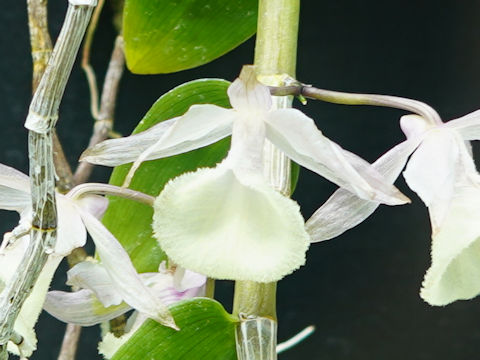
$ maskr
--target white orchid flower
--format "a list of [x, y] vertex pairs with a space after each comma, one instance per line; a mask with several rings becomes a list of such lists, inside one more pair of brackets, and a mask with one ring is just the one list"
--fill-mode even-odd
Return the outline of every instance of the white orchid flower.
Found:
[[[72, 267], [67, 273], [68, 279], [67, 284], [81, 289], [74, 292], [50, 291], [47, 295], [44, 308], [50, 314], [63, 322], [86, 326], [91, 326], [114, 318], [131, 310], [132, 306], [125, 302], [120, 291], [109, 275], [104, 265], [90, 258]], [[149, 288], [156, 298], [163, 304], [167, 306], [184, 299], [204, 295], [205, 291], [206, 276], [178, 267], [171, 270], [167, 269], [163, 261], [157, 273], [141, 273], [140, 277], [144, 285]]]
[[[25, 339], [20, 349], [9, 342], [9, 347], [12, 352], [19, 354], [19, 350], [28, 357], [35, 348], [36, 341], [33, 327], [41, 310], [50, 282], [57, 267], [63, 257], [69, 254], [72, 250], [85, 244], [87, 237], [87, 229], [94, 241], [102, 263], [117, 290], [129, 305], [168, 326], [175, 326], [167, 307], [157, 299], [148, 287], [144, 285], [132, 264], [128, 255], [112, 234], [105, 228], [97, 218], [102, 215], [109, 203], [104, 197], [93, 195], [75, 196], [75, 188], [68, 195], [57, 194], [58, 229], [56, 246], [42, 272], [32, 293], [27, 299], [15, 324], [14, 330]], [[17, 211], [20, 215], [20, 224], [12, 233], [7, 233], [0, 249], [0, 291], [17, 270], [30, 240], [29, 233], [30, 228], [31, 206], [30, 185], [28, 176], [10, 167], [0, 164], [0, 209]]]
[[297, 203], [273, 190], [263, 177], [263, 151], [265, 139], [268, 139], [294, 161], [365, 199], [375, 200], [392, 205], [402, 204], [408, 201], [397, 189], [383, 181], [382, 177], [365, 161], [326, 138], [317, 128], [312, 120], [296, 109], [272, 109], [272, 99], [268, 88], [257, 81], [253, 67], [244, 67], [240, 76], [227, 90], [233, 110], [211, 105], [194, 105], [182, 116], [159, 124], [144, 132], [122, 139], [105, 141], [84, 153], [83, 160], [98, 164], [113, 166], [135, 161], [130, 172], [130, 177], [142, 161], [171, 156], [205, 146], [232, 134], [232, 144], [227, 158], [213, 169], [200, 169], [193, 173], [184, 174], [169, 182], [156, 200], [153, 229], [160, 245], [171, 259], [182, 266], [214, 278], [269, 282], [278, 280], [303, 265], [310, 240], [304, 228], [304, 222]]
[[[480, 293], [480, 176], [476, 169], [472, 158], [468, 141], [480, 139], [480, 110], [443, 124], [432, 124], [415, 115], [404, 116], [401, 120], [401, 127], [408, 139], [393, 148], [376, 161], [373, 166], [393, 183], [411, 157], [403, 174], [409, 187], [416, 192], [428, 207], [432, 226], [432, 237], [431, 266], [427, 272], [422, 286], [421, 297], [431, 305], [445, 305], [460, 299], [471, 299]], [[343, 190], [338, 190], [311, 218], [307, 223], [307, 228], [314, 242], [329, 239], [338, 235], [364, 220], [375, 210], [379, 203], [367, 202]]]

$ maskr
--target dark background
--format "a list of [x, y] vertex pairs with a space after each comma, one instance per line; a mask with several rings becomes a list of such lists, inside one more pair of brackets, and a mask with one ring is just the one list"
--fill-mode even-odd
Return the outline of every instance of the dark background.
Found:
[[[279, 341], [285, 340], [309, 324], [316, 324], [316, 333], [298, 347], [280, 355], [280, 359], [367, 360], [387, 359], [440, 360], [468, 360], [480, 358], [480, 303], [478, 299], [457, 302], [443, 308], [430, 307], [418, 297], [421, 281], [429, 263], [430, 231], [427, 211], [422, 202], [399, 180], [396, 184], [413, 200], [413, 204], [395, 208], [381, 207], [364, 223], [336, 239], [313, 245], [309, 251], [307, 265], [278, 284]], [[338, 90], [392, 94], [421, 100], [435, 107], [444, 120], [453, 119], [480, 108], [480, 1], [376, 1], [306, 1], [302, 3], [298, 53], [298, 79], [320, 87]], [[24, 0], [2, 0], [3, 8], [0, 14], [0, 161], [23, 171], [27, 169], [27, 136], [23, 125], [30, 98], [31, 62]], [[314, 119], [326, 135], [348, 149], [372, 161], [395, 144], [404, 140], [397, 121], [404, 112], [388, 109], [331, 105], [311, 101], [303, 110]], [[233, 80], [243, 64], [252, 63], [254, 43], [252, 39], [227, 55], [205, 66], [175, 74], [154, 76], [136, 76], [127, 72], [122, 80], [115, 129], [127, 135], [160, 95], [177, 85], [196, 78], [217, 77]], [[87, 143], [93, 125], [89, 112], [89, 94], [83, 73], [77, 65], [65, 93], [58, 130], [70, 161], [73, 165]], [[295, 198], [301, 204], [304, 217], [308, 218], [336, 188], [315, 174], [302, 170]], [[31, 359], [56, 359], [64, 325], [43, 313], [38, 326], [39, 349]], [[102, 82], [114, 36], [110, 11], [107, 6], [95, 39], [92, 62]], [[96, 359], [98, 328], [85, 329], [80, 345], [79, 359]], [[59, 31], [67, 2], [51, 0], [50, 5], [50, 30], [55, 39]], [[218, 298], [230, 309], [233, 284], [225, 282], [218, 285]], [[1, 232], [11, 229], [16, 221], [16, 214], [1, 212]], [[94, 180], [106, 180], [109, 172], [99, 169], [94, 174]], [[53, 287], [62, 288], [65, 274], [59, 274]]]

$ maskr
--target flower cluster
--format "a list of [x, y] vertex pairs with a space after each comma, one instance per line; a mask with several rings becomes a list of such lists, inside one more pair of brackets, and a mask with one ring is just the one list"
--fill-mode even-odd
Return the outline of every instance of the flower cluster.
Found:
[[[381, 204], [400, 205], [410, 201], [392, 185], [402, 171], [408, 185], [428, 206], [432, 227], [432, 264], [425, 277], [420, 295], [431, 305], [444, 305], [459, 299], [469, 299], [480, 293], [480, 190], [480, 176], [473, 162], [469, 141], [480, 139], [480, 111], [446, 123], [435, 123], [414, 115], [403, 116], [400, 126], [408, 139], [387, 152], [372, 165], [326, 138], [312, 120], [295, 108], [275, 109], [268, 88], [259, 82], [252, 67], [245, 67], [228, 89], [232, 110], [208, 104], [194, 105], [182, 116], [160, 123], [141, 133], [124, 138], [105, 141], [86, 151], [82, 157], [83, 161], [110, 166], [134, 162], [126, 181], [131, 179], [143, 161], [172, 156], [205, 146], [231, 135], [231, 148], [226, 158], [214, 168], [202, 168], [170, 180], [155, 201], [153, 223], [154, 235], [174, 266], [168, 270], [164, 262], [156, 273], [138, 274], [124, 249], [99, 220], [108, 205], [106, 198], [95, 195], [78, 195], [74, 188], [68, 195], [57, 194], [58, 217], [58, 241], [32, 292], [24, 305], [15, 325], [15, 331], [25, 338], [21, 348], [9, 345], [11, 351], [28, 356], [35, 348], [34, 324], [42, 307], [62, 321], [88, 326], [109, 320], [132, 309], [137, 311], [130, 332], [120, 339], [107, 336], [101, 346], [107, 358], [149, 317], [167, 326], [176, 328], [167, 306], [179, 300], [204, 294], [206, 278], [271, 282], [279, 280], [304, 264], [306, 251], [311, 243], [333, 238], [363, 221]], [[296, 202], [274, 190], [264, 178], [264, 146], [268, 139], [292, 160], [338, 185], [340, 189], [305, 223]], [[25, 175], [0, 163], [0, 208], [17, 211], [20, 215], [19, 226], [11, 233], [7, 233], [0, 249], [0, 291], [18, 269], [28, 244], [31, 212], [29, 178]], [[52, 277], [62, 258], [85, 243], [88, 231], [95, 243], [100, 261], [89, 259], [68, 270], [68, 283], [80, 290], [73, 292], [47, 291]]]

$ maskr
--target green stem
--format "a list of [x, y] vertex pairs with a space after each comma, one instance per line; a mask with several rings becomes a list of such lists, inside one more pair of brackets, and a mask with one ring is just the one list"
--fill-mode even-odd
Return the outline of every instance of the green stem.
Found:
[[206, 283], [205, 296], [206, 297], [213, 299], [214, 299], [215, 287], [215, 280], [211, 278], [208, 278]]
[[259, 283], [251, 281], [236, 281], [235, 288], [233, 314], [237, 316], [245, 317], [249, 316], [266, 317], [276, 320], [276, 282], [268, 283]]
[[258, 24], [254, 63], [259, 75], [268, 75], [287, 74], [295, 78], [296, 54], [298, 27], [298, 23], [300, 4], [300, 0], [260, 0], [259, 5]]

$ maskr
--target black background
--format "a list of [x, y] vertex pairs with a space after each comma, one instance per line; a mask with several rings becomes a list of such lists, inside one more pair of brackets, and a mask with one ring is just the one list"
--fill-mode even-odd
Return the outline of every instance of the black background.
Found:
[[[369, 360], [385, 359], [444, 360], [477, 359], [480, 346], [480, 304], [478, 299], [458, 302], [443, 308], [430, 307], [419, 298], [418, 293], [423, 276], [429, 264], [430, 231], [427, 210], [401, 179], [396, 184], [413, 200], [413, 204], [395, 208], [381, 207], [364, 223], [336, 239], [313, 245], [309, 251], [307, 265], [278, 284], [279, 339], [284, 340], [311, 323], [316, 325], [316, 333], [298, 347], [280, 355], [280, 359]], [[297, 76], [302, 81], [330, 89], [398, 95], [422, 100], [435, 107], [444, 120], [453, 119], [480, 108], [480, 1], [378, 1], [325, 1], [303, 0], [299, 38]], [[26, 131], [23, 126], [30, 98], [31, 65], [25, 3], [18, 0], [2, 0], [3, 9], [0, 13], [0, 161], [23, 171], [27, 170]], [[331, 105], [311, 101], [303, 110], [315, 120], [324, 133], [344, 147], [372, 161], [395, 144], [404, 140], [397, 121], [404, 112], [388, 109]], [[254, 43], [252, 39], [227, 55], [205, 66], [175, 74], [154, 76], [136, 76], [127, 72], [123, 78], [118, 101], [116, 130], [127, 135], [160, 95], [177, 85], [196, 78], [215, 77], [233, 80], [243, 64], [252, 63]], [[89, 96], [84, 75], [76, 65], [65, 94], [58, 129], [70, 161], [73, 165], [88, 141], [93, 121], [89, 114]], [[336, 188], [310, 171], [302, 170], [295, 198], [301, 204], [304, 217], [308, 218]], [[39, 349], [31, 359], [56, 359], [64, 325], [43, 313], [38, 326]], [[111, 12], [106, 9], [95, 39], [92, 62], [102, 82], [115, 33], [110, 23]], [[80, 345], [79, 359], [99, 359], [96, 350], [98, 328], [85, 329]], [[67, 1], [50, 0], [50, 29], [53, 36], [58, 36]], [[233, 285], [223, 281], [218, 287], [217, 296], [229, 310]], [[0, 231], [8, 231], [16, 223], [16, 214], [1, 212]], [[99, 168], [94, 174], [93, 180], [107, 180], [108, 172]], [[61, 288], [65, 280], [64, 271], [57, 276], [54, 287]]]

